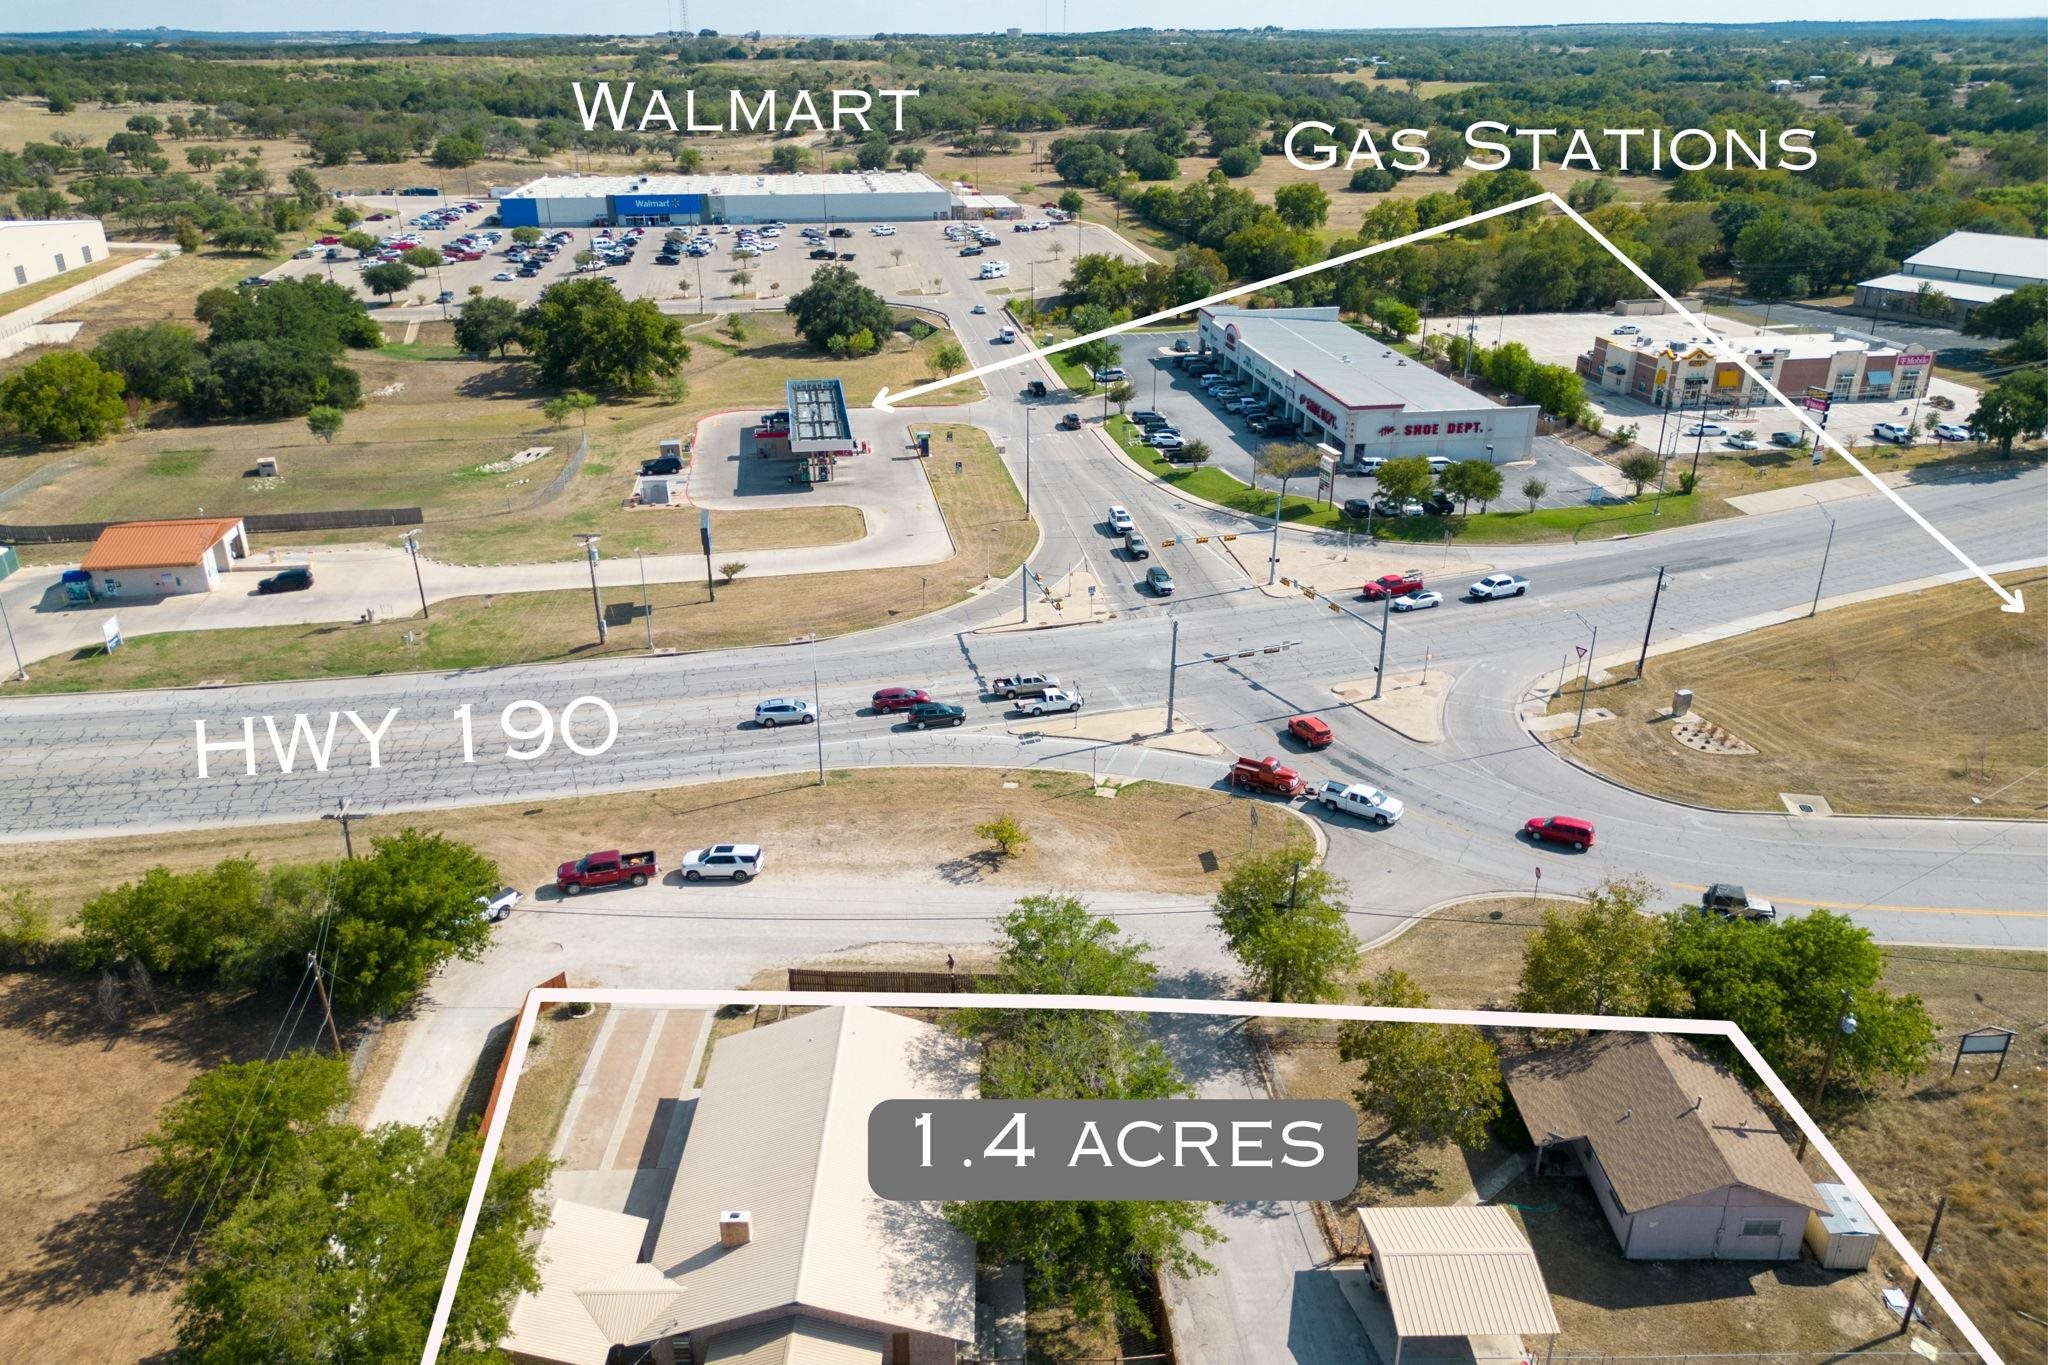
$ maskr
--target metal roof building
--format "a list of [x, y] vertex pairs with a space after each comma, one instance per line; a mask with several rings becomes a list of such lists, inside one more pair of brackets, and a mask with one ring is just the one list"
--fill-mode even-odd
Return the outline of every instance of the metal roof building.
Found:
[[856, 447], [841, 381], [837, 379], [790, 379], [785, 384], [786, 405], [790, 416], [790, 451], [795, 454], [847, 454]]
[[647, 174], [623, 176], [548, 175], [517, 188], [493, 191], [505, 226], [586, 226], [601, 218], [618, 227], [773, 222], [868, 222], [948, 219], [953, 216], [953, 195], [927, 175], [907, 170], [808, 174]]
[[836, 1365], [950, 1362], [975, 1333], [974, 1246], [928, 1205], [893, 1203], [873, 1195], [866, 1178], [869, 1110], [886, 1098], [962, 1098], [972, 1094], [974, 1063], [960, 1041], [930, 1025], [870, 1008], [836, 1006], [724, 1038], [714, 1051], [648, 1261], [638, 1259], [649, 1221], [559, 1201], [542, 1246], [542, 1289], [516, 1301], [504, 1348], [521, 1362], [603, 1365], [615, 1345], [723, 1365]]
[[1386, 458], [1444, 455], [1454, 459], [1487, 459], [1497, 464], [1530, 458], [1539, 411], [1534, 405], [1502, 406], [1342, 322], [1337, 307], [1253, 309], [1217, 306], [1199, 310], [1200, 350], [1231, 368], [1250, 396], [1264, 399], [1312, 441], [1329, 443], [1351, 462], [1367, 456]]
[[1743, 1083], [1684, 1039], [1665, 1034], [1607, 1032], [1506, 1062], [1503, 1073], [1531, 1137], [1540, 1146], [1539, 1166], [1569, 1157], [1578, 1159], [1626, 1256], [1632, 1259], [1797, 1259], [1808, 1213], [1826, 1208], [1798, 1161]]
[[1899, 271], [1860, 282], [1855, 291], [1856, 307], [1910, 313], [1921, 311], [1920, 295], [1923, 288], [1937, 292], [1949, 298], [1956, 320], [1966, 317], [1976, 307], [1995, 300], [2024, 285], [2048, 283], [2048, 240], [2000, 234], [1956, 232], [1906, 258]]
[[1374, 1279], [1384, 1288], [1395, 1325], [1397, 1362], [1404, 1342], [1422, 1338], [1514, 1337], [1557, 1334], [1560, 1330], [1541, 1271], [1527, 1238], [1508, 1210], [1497, 1206], [1363, 1208], [1358, 1215], [1368, 1245]]

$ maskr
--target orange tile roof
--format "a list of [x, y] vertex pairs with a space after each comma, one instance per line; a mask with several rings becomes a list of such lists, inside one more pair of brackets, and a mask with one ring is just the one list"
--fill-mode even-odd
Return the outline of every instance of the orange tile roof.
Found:
[[197, 566], [209, 549], [240, 526], [240, 518], [199, 518], [131, 522], [109, 526], [101, 533], [81, 564], [88, 571]]

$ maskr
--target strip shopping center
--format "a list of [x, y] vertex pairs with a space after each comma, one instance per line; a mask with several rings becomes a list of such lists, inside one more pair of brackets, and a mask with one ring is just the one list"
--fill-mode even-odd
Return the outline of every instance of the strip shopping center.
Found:
[[1342, 322], [1336, 307], [1260, 309], [1213, 307], [1199, 311], [1200, 351], [1226, 367], [1248, 395], [1265, 401], [1308, 438], [1340, 450], [1347, 466], [1367, 457], [1396, 458], [1442, 455], [1455, 460], [1482, 459], [1498, 464], [1530, 459], [1540, 410], [1535, 406], [1502, 407]]
[[502, 221], [507, 227], [678, 226], [780, 222], [892, 222], [944, 220], [963, 215], [957, 196], [924, 173], [878, 171], [810, 174], [655, 174], [628, 176], [547, 176], [513, 189], [493, 190]]

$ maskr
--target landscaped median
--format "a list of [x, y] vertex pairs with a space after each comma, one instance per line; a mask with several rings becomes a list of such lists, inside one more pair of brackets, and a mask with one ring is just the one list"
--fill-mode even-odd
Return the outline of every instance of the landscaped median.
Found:
[[[330, 622], [130, 636], [111, 656], [99, 647], [32, 663], [28, 683], [5, 683], [8, 691], [61, 692], [185, 686], [205, 680], [240, 682], [470, 668], [645, 652], [647, 642], [642, 590], [637, 585], [605, 587], [601, 595], [610, 627], [608, 643], [598, 644], [588, 589], [459, 598], [433, 603], [431, 615], [369, 622]], [[925, 469], [955, 545], [953, 558], [931, 565], [753, 578], [742, 572], [711, 596], [702, 580], [648, 586], [654, 648], [687, 651], [778, 643], [810, 632], [829, 637], [886, 624], [960, 601], [990, 577], [1002, 578], [1015, 570], [1038, 537], [1014, 481], [980, 428], [939, 423], [929, 429], [950, 458], [930, 460]]]
[[[1446, 516], [1374, 517], [1370, 531], [1380, 540], [1440, 544], [1445, 538], [1487, 544], [1519, 544], [1631, 535], [1688, 524], [1726, 509], [1719, 501], [1667, 492], [1659, 502], [1649, 493], [1631, 502]], [[1252, 487], [1221, 468], [1172, 463], [1159, 451], [1146, 446], [1136, 425], [1120, 414], [1108, 420], [1107, 431], [1126, 456], [1156, 478], [1188, 496], [1250, 516], [1271, 518], [1275, 494]], [[1313, 486], [1313, 476], [1294, 479], [1281, 515], [1287, 524], [1309, 528], [1365, 533], [1367, 522], [1344, 516], [1339, 505], [1294, 492], [1293, 487]]]

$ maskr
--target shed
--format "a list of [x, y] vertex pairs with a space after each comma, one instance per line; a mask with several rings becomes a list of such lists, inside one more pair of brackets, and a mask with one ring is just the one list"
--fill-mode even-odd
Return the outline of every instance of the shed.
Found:
[[81, 568], [92, 574], [103, 596], [170, 595], [211, 591], [236, 560], [248, 557], [249, 547], [245, 526], [240, 518], [191, 518], [119, 523], [105, 527], [81, 563]]
[[[1539, 1265], [1525, 1234], [1506, 1208], [1495, 1206], [1421, 1206], [1359, 1210], [1372, 1282], [1385, 1293], [1394, 1323], [1396, 1365], [1409, 1343], [1438, 1352], [1445, 1337], [1467, 1343], [1472, 1339], [1556, 1335], [1560, 1330]], [[1468, 1348], [1495, 1354], [1504, 1344], [1490, 1340]], [[1519, 1353], [1518, 1341], [1504, 1348]]]
[[1820, 1183], [1814, 1187], [1827, 1209], [1810, 1213], [1806, 1225], [1804, 1242], [1824, 1268], [1834, 1270], [1860, 1270], [1867, 1267], [1879, 1242], [1879, 1231], [1860, 1201], [1847, 1186], [1836, 1183]]

